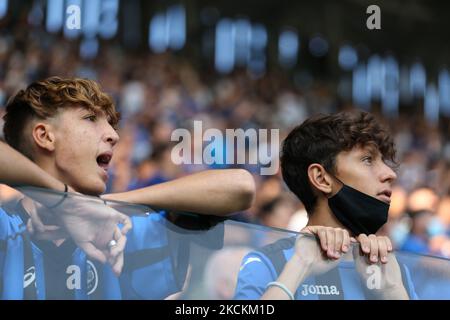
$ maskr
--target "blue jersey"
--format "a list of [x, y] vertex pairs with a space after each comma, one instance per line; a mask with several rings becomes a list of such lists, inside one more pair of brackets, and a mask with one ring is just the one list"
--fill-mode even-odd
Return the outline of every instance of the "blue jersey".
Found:
[[[239, 299], [253, 300], [258, 299], [263, 295], [269, 282], [276, 281], [286, 261], [290, 259], [294, 253], [295, 237], [280, 240], [257, 251], [249, 253], [243, 260], [240, 270], [234, 298]], [[370, 292], [362, 282], [357, 272], [353, 261], [341, 261], [337, 267], [323, 275], [307, 277], [294, 294], [295, 300], [324, 300], [337, 299], [356, 300], [371, 299], [372, 297]], [[414, 290], [409, 272], [405, 265], [401, 265], [402, 271], [403, 281], [411, 299], [418, 299]], [[277, 262], [282, 261], [275, 266], [273, 262], [275, 256], [279, 256]], [[273, 256], [272, 260], [269, 256]]]
[[[47, 241], [45, 246], [27, 235], [23, 208], [20, 204], [15, 209], [0, 207], [0, 298], [5, 299], [53, 299], [52, 292], [49, 288], [61, 289], [62, 298], [83, 299], [162, 299], [173, 293], [180, 291], [183, 285], [187, 269], [189, 251], [187, 235], [174, 231], [174, 227], [165, 217], [165, 211], [145, 217], [132, 217], [133, 228], [127, 235], [127, 243], [124, 254], [124, 268], [120, 276], [116, 277], [108, 264], [103, 265], [88, 259], [85, 253], [68, 239], [62, 246], [67, 246], [65, 252], [49, 257], [45, 248], [54, 244]], [[65, 276], [64, 281], [53, 283], [55, 277], [53, 271]]]

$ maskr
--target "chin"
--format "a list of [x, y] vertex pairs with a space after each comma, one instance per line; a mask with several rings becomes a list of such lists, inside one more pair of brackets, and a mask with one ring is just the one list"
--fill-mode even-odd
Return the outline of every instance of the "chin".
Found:
[[99, 196], [105, 192], [106, 188], [106, 187], [105, 183], [101, 182], [97, 182], [89, 185], [82, 185], [75, 189], [79, 192], [86, 195], [97, 196]]

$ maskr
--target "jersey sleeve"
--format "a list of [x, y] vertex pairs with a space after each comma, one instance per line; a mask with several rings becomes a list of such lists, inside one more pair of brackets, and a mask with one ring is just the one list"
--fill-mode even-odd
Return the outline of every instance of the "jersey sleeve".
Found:
[[260, 299], [263, 294], [266, 290], [266, 287], [268, 283], [275, 280], [271, 269], [265, 260], [261, 255], [254, 253], [250, 253], [242, 260], [237, 282], [234, 299], [241, 300], [253, 300]]

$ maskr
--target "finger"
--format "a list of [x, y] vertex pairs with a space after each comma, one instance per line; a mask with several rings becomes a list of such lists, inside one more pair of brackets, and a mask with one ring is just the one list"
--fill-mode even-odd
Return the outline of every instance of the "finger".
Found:
[[312, 234], [316, 234], [314, 227], [315, 226], [308, 226], [304, 227], [301, 231], [302, 232]]
[[120, 276], [121, 272], [123, 268], [124, 262], [124, 256], [123, 251], [118, 257], [117, 261], [112, 267], [113, 271], [117, 277]]
[[105, 263], [107, 262], [107, 257], [103, 252], [96, 248], [93, 244], [89, 242], [84, 242], [86, 243], [81, 243], [77, 245], [90, 257], [104, 264]]
[[387, 247], [388, 252], [392, 252], [393, 250], [393, 246], [391, 241], [389, 237], [385, 237], [386, 241]]
[[387, 251], [388, 253], [387, 244], [385, 237], [378, 237], [378, 246], [379, 256], [382, 263], [387, 263]]
[[335, 240], [334, 247], [335, 253], [335, 257], [338, 258], [340, 257], [340, 253], [342, 248], [343, 240], [343, 234], [342, 229], [334, 229]]
[[121, 213], [118, 213], [118, 220], [122, 226], [121, 231], [122, 235], [126, 235], [128, 232], [128, 231], [132, 229], [132, 222], [130, 218], [130, 217]]
[[34, 228], [35, 232], [41, 233], [45, 231], [45, 226], [37, 213], [33, 210], [35, 212], [29, 212], [31, 220], [33, 225], [33, 230]]
[[335, 236], [334, 232], [332, 228], [328, 228], [326, 229], [327, 243], [327, 256], [334, 259], [335, 258], [334, 247], [335, 240]]
[[120, 255], [123, 254], [125, 247], [127, 239], [126, 236], [122, 235], [121, 230], [117, 226], [114, 233], [113, 238], [118, 243], [113, 247], [111, 247], [108, 253], [108, 261], [113, 268], [116, 264]]
[[359, 241], [361, 248], [362, 252], [366, 254], [369, 254], [370, 252], [370, 242], [368, 236], [364, 234], [360, 234], [357, 239]]
[[36, 214], [30, 215], [30, 219], [27, 222], [27, 230], [30, 234], [35, 236], [38, 240], [55, 240], [64, 238], [66, 235], [65, 231], [61, 227], [53, 225], [44, 225], [37, 216]]
[[326, 228], [319, 228], [317, 231], [317, 235], [319, 239], [320, 245], [323, 251], [327, 251], [328, 247], [327, 242], [327, 233], [325, 229]]
[[45, 231], [43, 232], [36, 233], [35, 237], [40, 240], [56, 240], [60, 239], [67, 238], [67, 234], [66, 234], [65, 230], [64, 230], [58, 226], [45, 226]]
[[110, 255], [113, 260], [113, 265], [115, 262], [115, 261], [120, 254], [121, 253], [122, 253], [125, 248], [127, 238], [121, 234], [120, 230], [117, 226], [115, 233], [115, 237], [114, 237], [117, 242], [117, 244], [113, 247], [110, 250]]
[[348, 250], [350, 246], [350, 236], [347, 230], [343, 230], [343, 237], [342, 250], [344, 253], [348, 252]]
[[378, 262], [379, 252], [378, 244], [378, 240], [376, 236], [374, 235], [369, 235], [370, 244], [370, 248], [369, 259], [372, 263], [374, 263]]

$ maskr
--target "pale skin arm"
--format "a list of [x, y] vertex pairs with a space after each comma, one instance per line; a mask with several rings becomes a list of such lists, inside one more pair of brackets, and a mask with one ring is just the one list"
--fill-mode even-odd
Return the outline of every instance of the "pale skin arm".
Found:
[[[253, 178], [247, 171], [240, 169], [229, 169], [227, 170], [210, 170], [194, 174], [161, 184], [127, 192], [106, 195], [102, 196], [107, 199], [143, 204], [178, 211], [191, 211], [206, 214], [226, 215], [231, 213], [249, 208], [253, 202], [255, 193], [255, 186]], [[33, 162], [0, 140], [0, 181], [11, 186], [26, 185], [52, 189], [60, 191], [64, 191], [64, 184], [47, 173]]]
[[[71, 206], [65, 209], [62, 203], [58, 210], [52, 211], [59, 213], [66, 213], [60, 216], [62, 222], [71, 236], [77, 236], [74, 240], [89, 256], [104, 263], [108, 260], [112, 266], [115, 273], [119, 274], [123, 265], [123, 252], [126, 241], [125, 234], [131, 229], [131, 223], [128, 217], [111, 209], [105, 209], [101, 212], [100, 207], [91, 205], [90, 215], [84, 216], [71, 215]], [[0, 141], [0, 183], [4, 183], [13, 187], [24, 186], [32, 186], [61, 191], [65, 191], [65, 184], [53, 177], [27, 158], [4, 142]], [[35, 234], [36, 232], [38, 238], [49, 240], [56, 239], [60, 239], [66, 236], [65, 232], [58, 226], [47, 226], [43, 224], [36, 210], [36, 205], [32, 201], [28, 212], [31, 218], [27, 226], [30, 233]], [[113, 236], [117, 241], [118, 245], [111, 250], [111, 252], [101, 251], [97, 246], [104, 248], [99, 245], [101, 239], [103, 242], [109, 241]], [[45, 205], [54, 205], [54, 198], [47, 204], [44, 197], [40, 197], [41, 203]], [[119, 223], [123, 223], [124, 227], [121, 231], [115, 226]], [[68, 191], [75, 192], [70, 186]], [[81, 229], [84, 233], [80, 234]], [[87, 205], [83, 208], [87, 209]]]
[[242, 169], [224, 169], [222, 170], [209, 170], [197, 173], [167, 182], [127, 192], [104, 195], [102, 198], [159, 207], [168, 210], [194, 212], [202, 214], [210, 214], [222, 216], [226, 215], [249, 208], [253, 202], [255, 194], [255, 185], [254, 180], [250, 173]]
[[[295, 252], [293, 256], [286, 264], [277, 281], [283, 284], [294, 294], [297, 290], [299, 286], [306, 278], [312, 274], [321, 274], [336, 266], [336, 261], [344, 254], [348, 252], [351, 242], [359, 242], [364, 255], [371, 258], [367, 259], [371, 265], [380, 261], [382, 265], [387, 265], [389, 261], [387, 256], [392, 250], [392, 245], [390, 241], [387, 237], [378, 237], [374, 235], [359, 235], [357, 239], [350, 237], [348, 231], [343, 229], [317, 226], [309, 226], [302, 231], [316, 235], [321, 246], [313, 245], [312, 241], [307, 242], [303, 241], [299, 238], [296, 243]], [[380, 292], [382, 299], [401, 299], [403, 300], [410, 299], [401, 281], [400, 270], [394, 270], [399, 267], [397, 261], [390, 261], [391, 265], [384, 276], [389, 278], [390, 283], [395, 285]], [[274, 286], [268, 288], [260, 299], [272, 300], [287, 299], [287, 294], [279, 287]], [[321, 256], [320, 250], [325, 254]]]
[[[294, 256], [287, 262], [285, 267], [276, 282], [280, 282], [283, 284], [294, 294], [297, 290], [300, 284], [304, 281], [308, 274], [308, 270], [312, 267], [303, 260], [296, 256]], [[265, 291], [261, 298], [263, 300], [287, 300], [287, 295], [283, 290], [278, 287], [272, 286]]]
[[[276, 281], [282, 283], [289, 289], [292, 294], [296, 292], [299, 286], [307, 277], [313, 273], [323, 273], [336, 266], [341, 254], [345, 254], [350, 249], [350, 238], [349, 233], [345, 230], [337, 228], [318, 226], [308, 226], [301, 232], [309, 233], [317, 237], [318, 242], [305, 237], [296, 239], [295, 252], [291, 259], [287, 262], [282, 272]], [[273, 286], [268, 288], [260, 299], [267, 300], [280, 300], [287, 299], [287, 294], [279, 287]]]
[[5, 143], [0, 141], [0, 182], [11, 186], [26, 185], [52, 189], [60, 191], [64, 191], [64, 184], [47, 173], [33, 162], [11, 147]]

